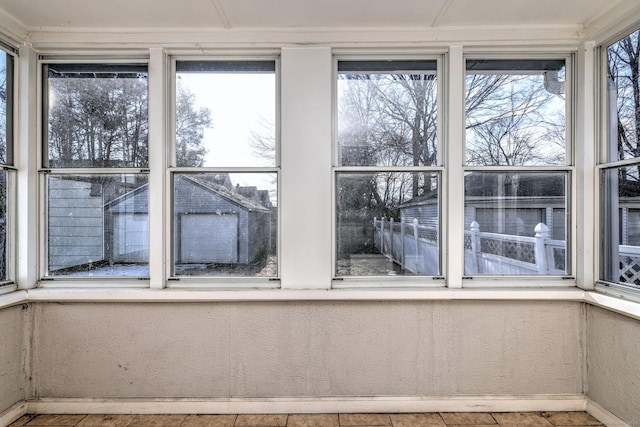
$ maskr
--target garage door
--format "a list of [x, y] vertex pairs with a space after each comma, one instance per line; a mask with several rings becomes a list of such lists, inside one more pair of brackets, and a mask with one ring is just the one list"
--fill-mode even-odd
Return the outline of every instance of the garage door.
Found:
[[149, 236], [148, 215], [146, 214], [116, 214], [114, 226], [114, 262], [148, 262], [148, 248]]
[[180, 262], [185, 263], [238, 263], [238, 216], [231, 214], [226, 215], [208, 214], [186, 214], [181, 217]]

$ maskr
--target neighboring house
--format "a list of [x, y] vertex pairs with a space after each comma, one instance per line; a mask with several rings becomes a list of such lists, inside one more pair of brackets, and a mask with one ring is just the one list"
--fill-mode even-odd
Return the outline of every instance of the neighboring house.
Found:
[[[175, 224], [174, 256], [176, 264], [208, 263], [237, 264], [264, 264], [270, 251], [272, 238], [270, 228], [273, 208], [268, 192], [254, 187], [233, 187], [227, 174], [210, 175], [177, 175], [175, 181], [175, 198], [174, 202]], [[50, 183], [49, 212], [49, 271], [53, 273], [95, 265], [114, 264], [147, 263], [149, 239], [148, 208], [148, 184], [144, 184], [116, 198], [104, 196], [105, 191], [97, 190], [95, 181], [58, 179]], [[105, 204], [104, 199], [113, 199]]]
[[[479, 223], [481, 231], [520, 236], [534, 236], [534, 228], [539, 223], [545, 223], [550, 229], [554, 239], [565, 240], [565, 195], [567, 191], [562, 175], [542, 180], [534, 174], [519, 174], [517, 181], [512, 183], [506, 182], [498, 183], [498, 180], [504, 180], [504, 174], [469, 173], [465, 178], [465, 202], [464, 223], [465, 229], [469, 230], [471, 222], [475, 221]], [[434, 194], [429, 193], [406, 202], [399, 206], [401, 222], [411, 223], [416, 217], [420, 225], [437, 226], [439, 208], [437, 199]]]
[[103, 209], [103, 198], [100, 191], [96, 192], [94, 183], [87, 179], [61, 179], [56, 178], [48, 180], [49, 193], [47, 211], [49, 217], [48, 226], [48, 272], [55, 272], [78, 266], [89, 265], [100, 262], [104, 260]]

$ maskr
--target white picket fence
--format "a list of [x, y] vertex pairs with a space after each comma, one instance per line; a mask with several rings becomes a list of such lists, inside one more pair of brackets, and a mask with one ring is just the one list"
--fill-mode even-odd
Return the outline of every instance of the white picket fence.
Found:
[[620, 245], [619, 248], [620, 272], [620, 283], [627, 283], [636, 285], [640, 284], [640, 247], [636, 246]]
[[392, 219], [374, 219], [374, 236], [376, 249], [403, 268], [415, 274], [435, 276], [441, 274], [438, 270], [439, 264], [438, 242], [439, 236], [438, 228], [434, 226], [419, 225], [416, 218], [412, 223], [406, 223], [396, 222]]
[[508, 235], [495, 233], [481, 232], [479, 224], [473, 220], [469, 230], [465, 230], [465, 274], [508, 275], [535, 275], [539, 274], [562, 275], [566, 274], [566, 245], [564, 240], [555, 240], [550, 238], [550, 229], [543, 223], [538, 223], [534, 229], [535, 237]]
[[[566, 274], [565, 261], [565, 241], [551, 239], [548, 227], [542, 222], [535, 227], [535, 237], [507, 235], [495, 233], [481, 232], [479, 224], [473, 221], [469, 230], [465, 230], [465, 274], [507, 275]], [[438, 275], [439, 255], [438, 250], [439, 232], [437, 226], [420, 225], [416, 218], [410, 223], [396, 222], [392, 219], [374, 219], [374, 235], [376, 249], [403, 268], [415, 274]]]

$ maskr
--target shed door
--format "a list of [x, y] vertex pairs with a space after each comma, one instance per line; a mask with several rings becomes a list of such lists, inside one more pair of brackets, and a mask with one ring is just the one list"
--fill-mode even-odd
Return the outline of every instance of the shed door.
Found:
[[180, 262], [185, 263], [238, 263], [238, 215], [196, 214], [188, 214], [181, 217]]

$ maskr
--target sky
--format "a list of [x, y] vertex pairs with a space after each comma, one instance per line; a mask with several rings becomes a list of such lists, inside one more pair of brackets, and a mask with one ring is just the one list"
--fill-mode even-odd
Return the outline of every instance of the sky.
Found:
[[[212, 122], [211, 127], [205, 129], [203, 143], [207, 150], [204, 167], [253, 167], [276, 166], [274, 158], [272, 162], [256, 156], [250, 142], [251, 132], [265, 133], [265, 124], [276, 124], [276, 81], [275, 74], [263, 73], [193, 73], [183, 72], [177, 74], [178, 83], [195, 95], [195, 108], [206, 108], [210, 111]], [[260, 189], [270, 190], [273, 204], [277, 204], [274, 173], [265, 173], [243, 174], [237, 173], [231, 175], [232, 184], [244, 186], [256, 186]]]
[[213, 167], [237, 167], [268, 166], [254, 156], [250, 141], [251, 132], [261, 132], [264, 128], [263, 123], [275, 123], [276, 95], [275, 74], [248, 74], [242, 73], [234, 74], [212, 73], [178, 73], [178, 83], [196, 95], [196, 107], [209, 109], [212, 120], [212, 126], [205, 130], [203, 142], [208, 151], [204, 166]]

